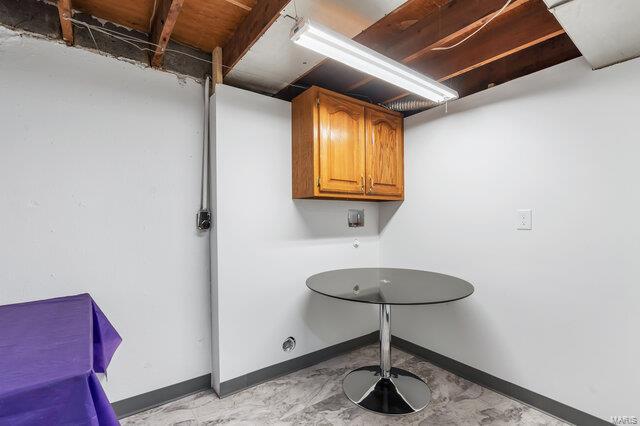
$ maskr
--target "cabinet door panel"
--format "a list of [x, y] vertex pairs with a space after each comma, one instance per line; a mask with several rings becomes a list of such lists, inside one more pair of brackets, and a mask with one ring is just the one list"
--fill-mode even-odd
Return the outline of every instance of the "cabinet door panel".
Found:
[[396, 195], [401, 196], [403, 192], [403, 127], [402, 118], [375, 110], [366, 109], [366, 136], [367, 194], [378, 195]]
[[319, 163], [320, 191], [325, 192], [355, 193], [362, 194], [364, 190], [365, 152], [365, 127], [364, 106], [320, 93], [319, 98]]

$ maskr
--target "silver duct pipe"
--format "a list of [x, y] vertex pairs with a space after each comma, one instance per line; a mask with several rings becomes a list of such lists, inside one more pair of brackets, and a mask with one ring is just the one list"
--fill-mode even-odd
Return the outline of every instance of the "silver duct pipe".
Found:
[[399, 112], [412, 111], [430, 108], [438, 105], [438, 103], [425, 99], [410, 99], [406, 100], [399, 100], [387, 103], [382, 105], [387, 108], [391, 110]]
[[200, 209], [197, 214], [197, 229], [202, 230], [206, 230], [210, 228], [211, 224], [211, 219], [209, 197], [210, 192], [209, 189], [209, 123], [210, 87], [210, 77], [207, 75], [204, 83], [204, 115], [203, 138], [202, 161], [201, 184], [201, 198]]

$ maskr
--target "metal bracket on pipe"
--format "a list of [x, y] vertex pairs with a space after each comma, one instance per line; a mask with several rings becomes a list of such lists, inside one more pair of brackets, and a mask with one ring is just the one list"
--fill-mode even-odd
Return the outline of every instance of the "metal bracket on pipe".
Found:
[[210, 229], [211, 225], [211, 213], [207, 210], [200, 210], [197, 214], [197, 229], [200, 230], [206, 230]]

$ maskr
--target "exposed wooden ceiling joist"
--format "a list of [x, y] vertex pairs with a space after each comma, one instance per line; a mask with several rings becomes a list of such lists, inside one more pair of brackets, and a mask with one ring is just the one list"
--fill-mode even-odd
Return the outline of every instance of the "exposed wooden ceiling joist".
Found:
[[[449, 50], [431, 50], [424, 52], [419, 56], [412, 55], [409, 62], [414, 69], [444, 83], [450, 79], [560, 35], [564, 34], [564, 30], [548, 10], [543, 2], [538, 0], [521, 0], [513, 3], [515, 7], [496, 18], [490, 25], [460, 46]], [[393, 96], [382, 101], [388, 102], [405, 96], [409, 93], [399, 91]], [[447, 42], [454, 43], [459, 39], [467, 35], [462, 33]]]
[[63, 40], [65, 41], [67, 45], [73, 45], [74, 38], [73, 35], [73, 28], [71, 20], [72, 16], [72, 9], [71, 0], [58, 0], [58, 4], [57, 4], [59, 15]]
[[222, 47], [216, 47], [212, 53], [212, 81], [213, 85], [218, 84], [222, 84], [223, 82], [222, 51]]
[[227, 1], [229, 3], [248, 11], [251, 11], [252, 7], [238, 0], [224, 0]]
[[154, 0], [73, 0], [73, 5], [75, 9], [89, 14], [95, 17], [146, 33], [150, 32], [151, 19], [154, 12]]
[[[452, 0], [408, 0], [392, 12], [388, 14], [354, 37], [353, 40], [388, 56], [389, 46], [393, 46], [404, 38], [409, 29], [414, 27], [422, 19], [426, 16], [431, 16]], [[353, 84], [368, 77], [360, 72], [328, 59], [311, 69], [297, 80], [296, 83], [312, 85], [316, 79], [321, 85], [327, 75], [332, 78], [339, 74], [341, 81], [348, 81]], [[276, 96], [283, 99], [291, 99], [300, 91], [291, 87], [285, 87]], [[341, 88], [333, 87], [334, 90], [349, 92], [344, 84]]]
[[[353, 38], [359, 42], [451, 86], [464, 96], [493, 84], [498, 84], [578, 56], [578, 51], [541, 0], [512, 0], [498, 17], [492, 18], [504, 5], [505, 0], [409, 0]], [[137, 30], [143, 38], [147, 37], [159, 46], [151, 56], [151, 65], [160, 66], [169, 43], [179, 42], [192, 47], [176, 45], [172, 49], [192, 49], [189, 54], [207, 59], [222, 56], [222, 74], [227, 74], [274, 22], [289, 0], [59, 0], [54, 4], [48, 4], [55, 19], [59, 17], [65, 42], [93, 46], [96, 42], [77, 27], [75, 37], [71, 24], [72, 2], [78, 19], [100, 24], [91, 15]], [[366, 99], [374, 103], [400, 99], [407, 95], [401, 89], [331, 60], [326, 60], [276, 95], [284, 99], [290, 99], [302, 91], [304, 86], [317, 85]], [[167, 68], [191, 73], [193, 66], [183, 67], [181, 58], [168, 51], [165, 60]], [[22, 13], [6, 14], [10, 22], [16, 21], [27, 29], [38, 26], [30, 21], [23, 25]], [[17, 10], [34, 3], [33, 10], [42, 5], [36, 0], [20, 0]], [[471, 38], [453, 49], [439, 50], [433, 49], [454, 44], [472, 34]], [[137, 58], [135, 52], [123, 51], [124, 44], [114, 55]], [[102, 42], [101, 47], [108, 51], [114, 44]], [[46, 16], [40, 25], [47, 35]], [[479, 32], [473, 33], [491, 19]], [[197, 69], [194, 75], [203, 75]], [[109, 37], [98, 33], [99, 38]], [[205, 65], [205, 72], [212, 70]]]
[[232, 37], [223, 47], [223, 63], [225, 67], [223, 70], [223, 75], [227, 74], [253, 45], [274, 22], [284, 7], [288, 4], [290, 0], [258, 0], [258, 1], [241, 24], [236, 29]]
[[153, 21], [151, 26], [150, 41], [155, 47], [155, 51], [150, 54], [150, 62], [153, 67], [160, 67], [163, 63], [165, 51], [174, 27], [183, 4], [184, 0], [159, 0], [156, 5], [156, 9], [154, 13]]
[[414, 28], [424, 16], [431, 16], [441, 8], [446, 6], [452, 0], [408, 0], [399, 7], [376, 22], [352, 39], [356, 41], [386, 55], [388, 47], [396, 44], [406, 37], [404, 36], [410, 28]]
[[[478, 73], [493, 71], [488, 65], [494, 62], [501, 63], [501, 75], [516, 78], [536, 68], [535, 64], [522, 65], [523, 60], [519, 54], [519, 61], [505, 59], [522, 52], [533, 52], [532, 61], [539, 60], [545, 67], [575, 57], [579, 54], [542, 0], [513, 0], [503, 12], [468, 40], [454, 48], [446, 50], [435, 50], [433, 48], [450, 46], [470, 35], [496, 14], [505, 4], [505, 0], [441, 0], [436, 8], [430, 8], [426, 0], [411, 0], [403, 9], [406, 14], [396, 16], [388, 15], [359, 36], [355, 40], [446, 84], [461, 84], [462, 76], [475, 70], [473, 79], [478, 80]], [[407, 94], [400, 89], [331, 60], [327, 60], [293, 83], [298, 86], [318, 85], [375, 102], [386, 102], [403, 98]], [[290, 86], [276, 96], [289, 100], [302, 90]], [[540, 49], [531, 49], [538, 45], [556, 51], [543, 61]], [[561, 37], [564, 43], [546, 43]], [[488, 86], [479, 83], [468, 85], [475, 88]], [[495, 85], [507, 80], [496, 79]], [[413, 20], [406, 12], [415, 13]], [[407, 25], [399, 26], [400, 21]]]
[[458, 92], [461, 98], [496, 85], [504, 83], [514, 79], [581, 56], [580, 52], [571, 40], [568, 35], [563, 34], [490, 63], [449, 80], [447, 84]]
[[[428, 14], [410, 27], [396, 43], [390, 44], [383, 49], [382, 53], [402, 63], [409, 64], [435, 48], [451, 45], [459, 39], [467, 36], [479, 28], [495, 15], [497, 11], [504, 5], [505, 0], [485, 0], [478, 2], [452, 2], [445, 5], [434, 13]], [[373, 80], [373, 77], [366, 77], [349, 86], [349, 90], [354, 90]], [[517, 0], [507, 6], [503, 13], [508, 13], [530, 0]]]

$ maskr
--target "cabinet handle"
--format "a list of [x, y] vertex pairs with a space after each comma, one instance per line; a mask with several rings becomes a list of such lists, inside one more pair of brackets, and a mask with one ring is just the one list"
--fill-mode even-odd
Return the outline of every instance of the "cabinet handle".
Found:
[[371, 193], [373, 188], [373, 185], [372, 176], [369, 176], [369, 193]]
[[361, 190], [364, 194], [365, 192], [365, 179], [363, 175], [361, 175]]

